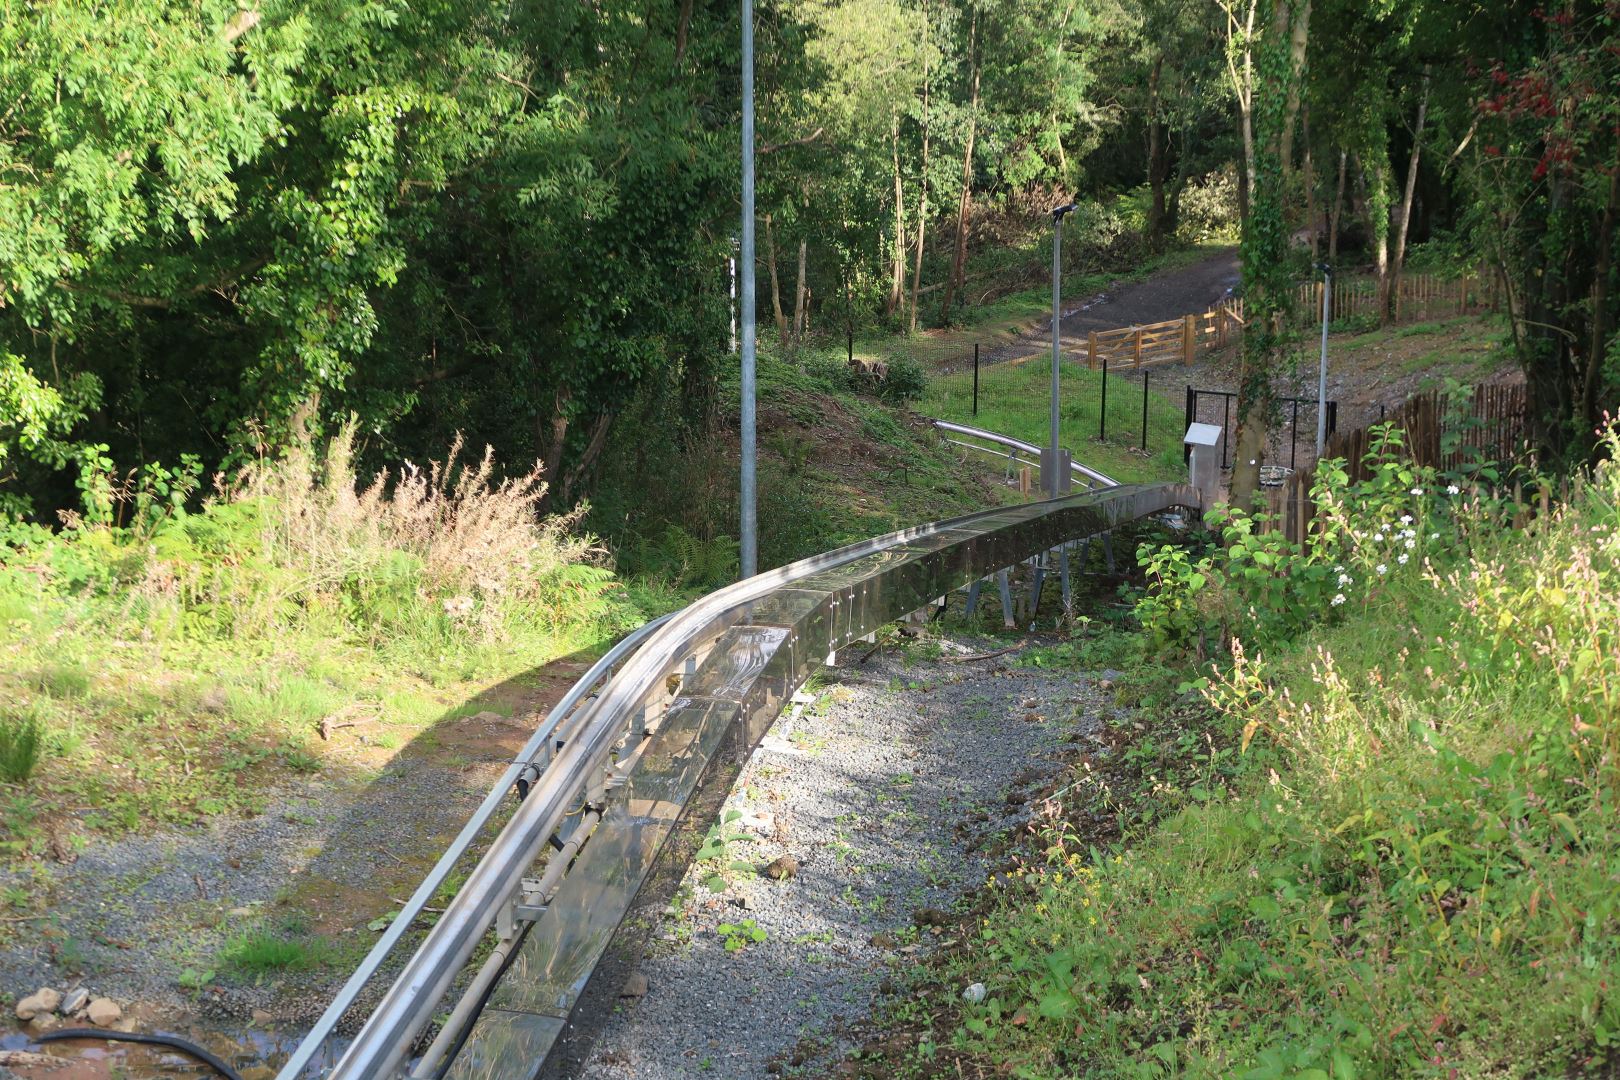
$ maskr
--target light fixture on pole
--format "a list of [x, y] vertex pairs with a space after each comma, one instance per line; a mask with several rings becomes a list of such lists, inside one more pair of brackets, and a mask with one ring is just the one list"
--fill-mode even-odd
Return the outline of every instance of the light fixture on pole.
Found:
[[1043, 463], [1043, 485], [1049, 497], [1057, 497], [1063, 490], [1062, 473], [1067, 470], [1060, 468], [1059, 406], [1061, 343], [1061, 240], [1063, 217], [1077, 208], [1074, 202], [1053, 208], [1052, 331], [1052, 352], [1050, 390], [1049, 440], [1046, 459]]
[[741, 129], [742, 154], [740, 251], [741, 381], [740, 438], [741, 442], [739, 574], [746, 579], [757, 574], [755, 374], [756, 340], [754, 130], [753, 0], [742, 0], [741, 53]]
[[1328, 342], [1332, 289], [1332, 269], [1328, 263], [1317, 263], [1316, 269], [1323, 274], [1323, 293], [1321, 339], [1316, 447], [1317, 458], [1320, 459], [1324, 452], [1327, 429], [1327, 382]]

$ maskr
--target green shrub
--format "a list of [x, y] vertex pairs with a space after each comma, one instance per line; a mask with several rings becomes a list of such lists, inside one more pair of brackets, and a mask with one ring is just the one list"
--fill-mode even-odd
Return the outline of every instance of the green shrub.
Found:
[[30, 777], [42, 756], [43, 740], [40, 724], [34, 716], [0, 716], [0, 780], [10, 783], [23, 783]]

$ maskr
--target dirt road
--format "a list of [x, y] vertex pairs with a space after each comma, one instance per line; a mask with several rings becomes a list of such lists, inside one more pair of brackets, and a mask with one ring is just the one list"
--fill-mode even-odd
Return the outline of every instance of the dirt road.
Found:
[[[1156, 274], [1142, 281], [1122, 283], [1094, 295], [1066, 299], [1061, 323], [1066, 349], [1077, 347], [1091, 331], [1165, 321], [1208, 309], [1229, 295], [1239, 282], [1240, 273], [1237, 249], [1230, 248], [1186, 266]], [[1050, 344], [1050, 321], [1049, 317], [1016, 341], [985, 354], [982, 362], [997, 362], [1021, 357]]]

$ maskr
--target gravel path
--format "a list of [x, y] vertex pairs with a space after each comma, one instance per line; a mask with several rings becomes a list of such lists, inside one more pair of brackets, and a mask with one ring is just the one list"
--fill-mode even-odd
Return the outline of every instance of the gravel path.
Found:
[[[726, 806], [744, 815], [725, 828], [732, 835], [748, 833], [719, 860], [695, 865], [689, 872], [640, 972], [648, 979], [644, 998], [626, 1000], [601, 1037], [585, 1075], [593, 1080], [823, 1075], [816, 1058], [848, 1049], [847, 1026], [864, 1016], [882, 986], [950, 933], [947, 913], [964, 891], [982, 882], [988, 869], [980, 848], [1029, 817], [1024, 795], [1061, 770], [1061, 743], [1093, 728], [1100, 697], [1087, 683], [1011, 666], [1011, 654], [992, 661], [907, 663], [899, 656], [876, 657], [860, 667], [830, 671], [814, 703], [795, 719], [783, 719], [745, 768]], [[732, 871], [720, 892], [712, 892], [704, 880], [734, 860], [762, 866], [784, 854], [798, 861], [798, 874], [783, 882]], [[765, 938], [728, 951], [718, 926], [751, 920]]]

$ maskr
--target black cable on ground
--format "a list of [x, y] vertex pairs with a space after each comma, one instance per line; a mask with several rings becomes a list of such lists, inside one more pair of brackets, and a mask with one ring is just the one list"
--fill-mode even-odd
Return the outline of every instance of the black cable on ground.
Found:
[[96, 1039], [110, 1041], [119, 1041], [161, 1046], [177, 1050], [206, 1064], [228, 1080], [242, 1080], [241, 1076], [227, 1063], [207, 1050], [182, 1038], [170, 1035], [131, 1033], [90, 1028], [65, 1028], [34, 1037], [33, 1042], [42, 1043], [72, 1039]]

